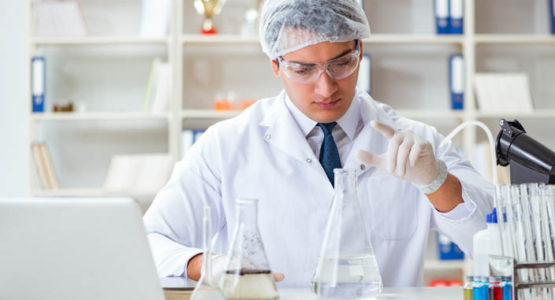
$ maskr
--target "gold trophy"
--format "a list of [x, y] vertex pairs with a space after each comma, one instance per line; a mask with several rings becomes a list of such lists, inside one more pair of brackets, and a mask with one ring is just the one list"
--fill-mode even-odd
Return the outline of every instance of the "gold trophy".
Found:
[[202, 24], [201, 31], [202, 34], [216, 34], [217, 30], [213, 22], [213, 16], [219, 14], [226, 0], [194, 0], [194, 5], [198, 13], [204, 15], [204, 19]]

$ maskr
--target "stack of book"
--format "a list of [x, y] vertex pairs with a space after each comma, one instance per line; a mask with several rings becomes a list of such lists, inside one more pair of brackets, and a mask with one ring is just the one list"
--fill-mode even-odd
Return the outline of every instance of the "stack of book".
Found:
[[169, 62], [162, 62], [159, 58], [155, 58], [152, 63], [147, 83], [143, 105], [143, 111], [156, 113], [168, 111], [169, 107], [172, 84], [172, 69]]
[[35, 165], [38, 175], [42, 189], [47, 190], [55, 190], [59, 188], [59, 185], [57, 177], [53, 168], [53, 164], [51, 159], [50, 154], [47, 148], [46, 143], [33, 143], [31, 146]]

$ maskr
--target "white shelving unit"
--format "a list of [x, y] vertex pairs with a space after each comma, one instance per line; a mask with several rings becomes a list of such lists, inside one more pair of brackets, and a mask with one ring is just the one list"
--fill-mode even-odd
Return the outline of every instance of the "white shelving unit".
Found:
[[[47, 57], [47, 104], [73, 97], [86, 101], [88, 111], [76, 113], [29, 113], [30, 130], [29, 143], [46, 139], [51, 147], [55, 169], [60, 180], [61, 188], [55, 191], [42, 191], [36, 182], [33, 162], [31, 194], [41, 196], [117, 196], [122, 194], [100, 189], [111, 155], [123, 153], [168, 152], [176, 161], [181, 157], [180, 136], [183, 128], [204, 128], [218, 121], [236, 116], [240, 111], [212, 111], [212, 101], [217, 93], [235, 92], [237, 97], [256, 99], [276, 95], [280, 89], [280, 83], [272, 74], [268, 60], [261, 51], [257, 37], [239, 35], [239, 28], [244, 12], [255, 5], [255, 0], [228, 1], [222, 12], [215, 20], [221, 34], [210, 36], [197, 34], [201, 21], [190, 0], [173, 0], [168, 35], [157, 38], [142, 38], [137, 35], [141, 0], [79, 0], [90, 31], [87, 37], [36, 37], [30, 24], [30, 52], [33, 56], [40, 48]], [[555, 88], [552, 83], [555, 76], [555, 36], [549, 34], [547, 17], [541, 16], [547, 9], [547, 1], [465, 0], [465, 35], [435, 35], [433, 0], [364, 0], [365, 9], [370, 21], [373, 36], [363, 41], [364, 52], [372, 54], [372, 95], [375, 99], [392, 105], [401, 115], [429, 123], [445, 134], [463, 121], [478, 120], [485, 121], [494, 133], [498, 132], [497, 119], [502, 118], [519, 118], [531, 135], [538, 134], [548, 146], [555, 147], [555, 139], [545, 128], [555, 128]], [[472, 85], [476, 72], [530, 72], [532, 94], [537, 110], [532, 113], [483, 113], [476, 107]], [[171, 104], [168, 113], [150, 113], [140, 110], [151, 62], [156, 57], [161, 57], [173, 65]], [[466, 73], [464, 110], [451, 111], [448, 84], [448, 56], [457, 53], [464, 54]], [[484, 140], [484, 136], [473, 129], [468, 129], [456, 142], [473, 159], [472, 154], [476, 144]], [[463, 269], [469, 262], [451, 263], [426, 261], [425, 269]], [[541, 53], [535, 53], [536, 48], [543, 49]], [[152, 199], [153, 195], [138, 195]], [[497, 52], [503, 60], [497, 61]], [[127, 195], [136, 196], [131, 190]], [[525, 54], [526, 60], [519, 59]]]

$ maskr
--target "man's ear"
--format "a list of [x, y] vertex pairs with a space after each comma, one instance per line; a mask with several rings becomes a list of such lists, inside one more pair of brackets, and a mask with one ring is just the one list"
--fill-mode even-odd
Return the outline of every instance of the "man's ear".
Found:
[[273, 69], [274, 75], [278, 78], [280, 78], [279, 71], [279, 64], [277, 59], [275, 59], [271, 61], [272, 71]]

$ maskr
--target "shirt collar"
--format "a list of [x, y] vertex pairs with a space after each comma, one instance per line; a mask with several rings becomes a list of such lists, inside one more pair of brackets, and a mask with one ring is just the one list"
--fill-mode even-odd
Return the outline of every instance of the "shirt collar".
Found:
[[[343, 116], [336, 121], [341, 129], [345, 132], [352, 141], [355, 137], [357, 126], [360, 120], [359, 100], [355, 93], [353, 100], [349, 108]], [[285, 102], [288, 109], [299, 126], [305, 136], [309, 134], [318, 123], [308, 117], [294, 105], [286, 93], [285, 96]]]

